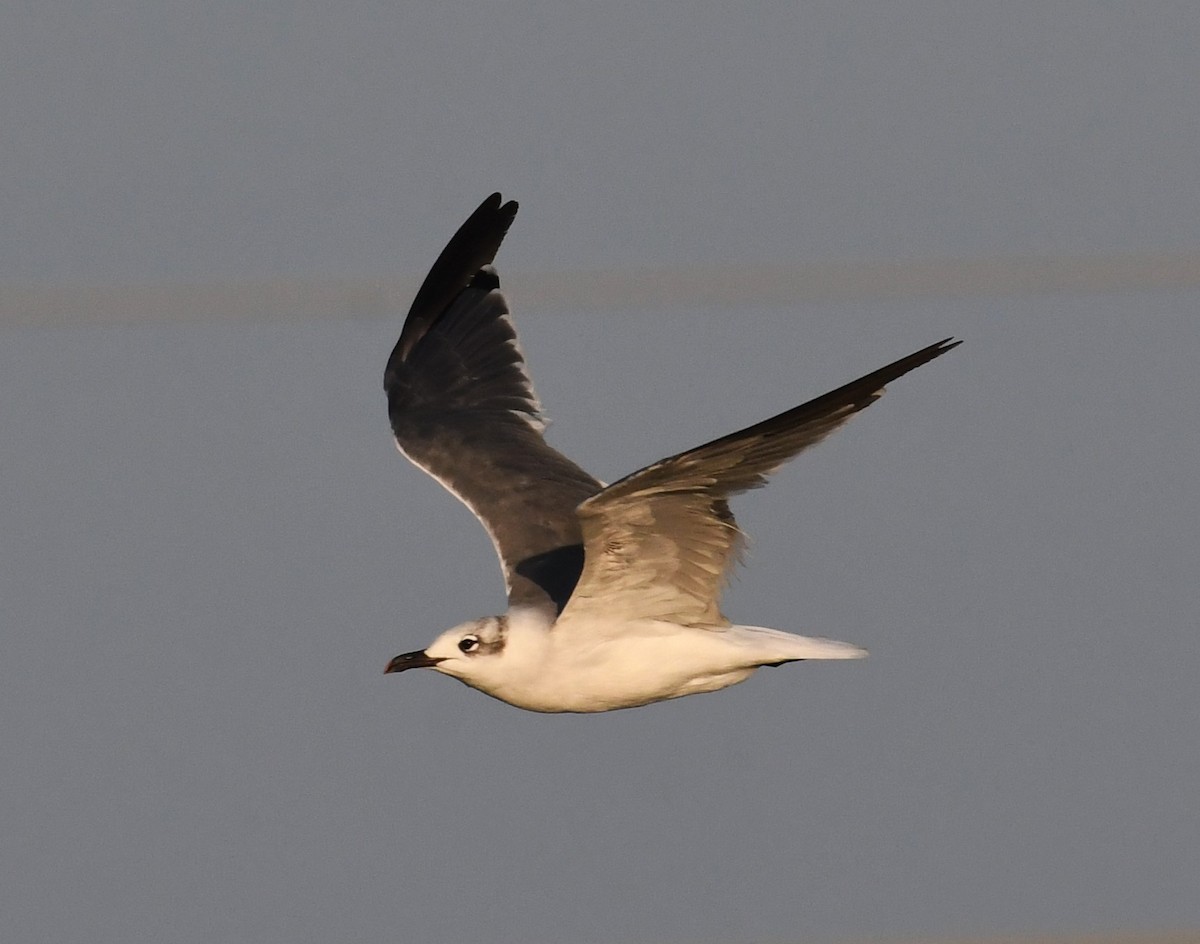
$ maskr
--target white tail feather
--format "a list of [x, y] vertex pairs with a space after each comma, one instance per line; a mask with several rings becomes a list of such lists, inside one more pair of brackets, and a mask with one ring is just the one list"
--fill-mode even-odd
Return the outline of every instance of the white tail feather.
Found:
[[865, 649], [850, 643], [819, 637], [806, 637], [770, 628], [739, 625], [731, 628], [742, 634], [748, 643], [763, 654], [764, 661], [855, 659], [864, 657], [868, 654]]

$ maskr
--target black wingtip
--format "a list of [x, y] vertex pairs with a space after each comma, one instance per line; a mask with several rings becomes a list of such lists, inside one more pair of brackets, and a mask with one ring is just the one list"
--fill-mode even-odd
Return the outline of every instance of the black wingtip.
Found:
[[503, 203], [503, 198], [501, 192], [494, 192], [482, 202], [475, 212], [477, 214], [484, 210], [494, 212], [499, 211], [501, 215], [508, 217], [510, 224], [519, 209], [519, 203], [513, 199]]
[[880, 387], [918, 367], [923, 365], [962, 344], [962, 340], [952, 336], [930, 345], [875, 372], [849, 386], [878, 378]]
[[916, 359], [924, 355], [929, 355], [930, 360], [962, 344], [962, 340], [951, 336], [933, 344], [911, 355], [906, 359]]
[[416, 295], [385, 373], [385, 386], [396, 361], [405, 359], [420, 339], [427, 332], [463, 289], [467, 287], [481, 268], [491, 264], [519, 209], [517, 201], [504, 202], [500, 192], [494, 192], [477, 207], [456, 231], [437, 258]]

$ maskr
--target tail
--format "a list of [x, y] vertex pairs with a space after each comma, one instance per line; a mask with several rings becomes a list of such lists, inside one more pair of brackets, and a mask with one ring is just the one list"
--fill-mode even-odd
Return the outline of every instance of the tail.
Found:
[[868, 654], [865, 649], [850, 643], [819, 637], [807, 637], [765, 627], [733, 626], [761, 659], [760, 665], [778, 665], [793, 661], [810, 660], [834, 660], [863, 658]]

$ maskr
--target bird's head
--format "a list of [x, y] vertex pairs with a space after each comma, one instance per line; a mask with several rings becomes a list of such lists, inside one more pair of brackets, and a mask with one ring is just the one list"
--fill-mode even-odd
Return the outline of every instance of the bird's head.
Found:
[[430, 668], [459, 679], [475, 687], [482, 687], [490, 675], [498, 669], [504, 653], [508, 636], [508, 618], [504, 616], [493, 616], [467, 622], [447, 630], [425, 649], [401, 654], [392, 659], [386, 668], [385, 673], [396, 673], [415, 668]]

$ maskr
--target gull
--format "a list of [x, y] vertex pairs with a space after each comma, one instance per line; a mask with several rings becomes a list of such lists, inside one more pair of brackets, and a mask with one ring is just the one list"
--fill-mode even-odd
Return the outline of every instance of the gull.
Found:
[[962, 343], [945, 339], [789, 411], [643, 468], [606, 486], [545, 442], [543, 417], [492, 261], [519, 208], [496, 193], [485, 200], [447, 243], [416, 295], [384, 373], [389, 417], [399, 451], [464, 503], [482, 523], [498, 553], [508, 592], [507, 612], [462, 623], [444, 632], [428, 647], [394, 657], [385, 672], [430, 668], [516, 707], [537, 712], [597, 712], [634, 707], [741, 683], [760, 667], [801, 661], [862, 658], [866, 651], [848, 643], [731, 622], [720, 610], [720, 594], [744, 540], [727, 503], [732, 495], [764, 485], [767, 475], [877, 400], [886, 384]]

